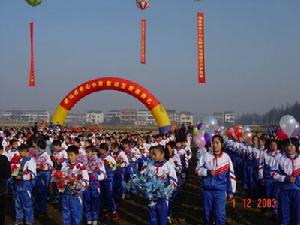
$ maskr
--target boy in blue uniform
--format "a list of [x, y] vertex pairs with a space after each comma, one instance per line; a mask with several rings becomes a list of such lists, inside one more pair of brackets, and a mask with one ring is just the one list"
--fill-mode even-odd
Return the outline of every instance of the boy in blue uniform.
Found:
[[37, 164], [37, 170], [36, 185], [34, 189], [35, 201], [35, 214], [39, 216], [43, 216], [46, 214], [47, 210], [47, 197], [50, 181], [51, 175], [51, 171], [53, 167], [53, 164], [50, 158], [50, 156], [46, 151], [46, 143], [44, 140], [40, 140], [37, 144], [37, 151], [38, 149], [36, 162]]
[[54, 175], [56, 179], [58, 189], [62, 192], [62, 207], [63, 225], [82, 225], [82, 220], [83, 212], [82, 199], [83, 191], [88, 187], [89, 183], [89, 177], [86, 168], [82, 164], [78, 162], [79, 148], [73, 145], [68, 147], [67, 154], [68, 152], [68, 163], [60, 170], [55, 172]]
[[99, 147], [99, 151], [101, 160], [103, 160], [107, 177], [103, 180], [100, 182], [101, 188], [101, 202], [103, 205], [102, 210], [103, 208], [104, 217], [108, 218], [107, 210], [110, 210], [112, 214], [112, 219], [116, 221], [117, 220], [119, 220], [119, 216], [117, 212], [117, 207], [115, 201], [113, 197], [113, 185], [114, 173], [116, 169], [116, 162], [113, 157], [109, 154], [109, 148], [107, 144], [106, 143], [102, 143]]
[[23, 224], [23, 220], [25, 219], [26, 225], [33, 225], [33, 208], [32, 191], [34, 184], [34, 179], [36, 175], [36, 164], [34, 159], [30, 157], [28, 147], [23, 144], [18, 147], [20, 157], [20, 161], [14, 163], [18, 164], [18, 170], [14, 171], [13, 176], [13, 183], [14, 193], [15, 207], [16, 221], [12, 224], [17, 225]]
[[100, 202], [100, 181], [106, 178], [106, 174], [103, 162], [99, 159], [97, 155], [94, 151], [94, 146], [90, 146], [86, 148], [87, 158], [87, 165], [86, 165], [89, 176], [89, 180], [90, 184], [88, 188], [84, 191], [84, 204], [86, 220], [88, 225], [97, 225], [97, 222], [99, 218]]

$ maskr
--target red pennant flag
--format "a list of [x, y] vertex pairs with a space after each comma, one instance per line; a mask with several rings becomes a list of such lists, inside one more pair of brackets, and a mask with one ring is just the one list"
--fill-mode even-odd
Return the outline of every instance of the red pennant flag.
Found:
[[35, 87], [35, 77], [34, 54], [34, 25], [32, 21], [30, 24], [30, 64], [29, 81], [29, 87]]
[[146, 19], [142, 19], [141, 22], [141, 64], [146, 64]]
[[198, 12], [197, 15], [197, 25], [198, 43], [198, 82], [201, 83], [206, 83], [205, 70], [205, 66], [204, 47], [204, 13], [200, 12]]

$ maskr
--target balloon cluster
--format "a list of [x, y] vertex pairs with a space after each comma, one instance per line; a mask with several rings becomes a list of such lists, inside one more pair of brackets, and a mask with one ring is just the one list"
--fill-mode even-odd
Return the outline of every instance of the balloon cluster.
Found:
[[279, 120], [280, 129], [278, 129], [276, 134], [279, 139], [282, 140], [292, 137], [298, 137], [296, 136], [300, 135], [300, 126], [299, 124], [293, 116], [289, 115], [284, 115], [286, 116], [281, 117], [280, 122]]
[[139, 9], [144, 10], [150, 6], [150, 4], [149, 0], [136, 0], [136, 4]]
[[250, 127], [246, 125], [245, 126], [239, 125], [237, 125], [233, 128], [227, 128], [226, 131], [226, 137], [229, 138], [239, 139], [243, 138], [244, 140], [251, 139], [252, 139], [252, 131]]
[[215, 134], [220, 134], [221, 136], [223, 132], [224, 134], [224, 127], [218, 127], [218, 122], [215, 117], [211, 116], [208, 116], [204, 118], [202, 122], [197, 125], [197, 132], [194, 132], [195, 136], [194, 141], [196, 145], [198, 148], [202, 148], [206, 146], [207, 144], [210, 145], [212, 140], [212, 136]]
[[42, 0], [26, 0], [27, 3], [33, 7], [35, 7], [41, 4], [42, 2]]
[[170, 184], [170, 180], [168, 178], [164, 179], [158, 178], [154, 171], [150, 170], [151, 164], [154, 162], [149, 161], [148, 164], [147, 168], [145, 172], [141, 174], [136, 174], [132, 176], [126, 187], [131, 193], [135, 194], [142, 193], [144, 194], [146, 199], [151, 202], [155, 202], [159, 200], [160, 199], [169, 200], [175, 188], [174, 186]]

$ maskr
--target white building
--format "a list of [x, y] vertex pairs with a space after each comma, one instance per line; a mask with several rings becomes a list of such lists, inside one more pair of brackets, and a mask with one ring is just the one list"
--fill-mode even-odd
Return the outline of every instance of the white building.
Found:
[[42, 121], [49, 122], [50, 120], [50, 116], [49, 112], [42, 110], [6, 110], [8, 111], [3, 111], [1, 114], [1, 119], [5, 121], [20, 122], [37, 122]]
[[113, 110], [109, 111], [109, 112], [105, 114], [105, 121], [109, 123], [113, 121], [120, 120], [120, 110]]
[[235, 122], [235, 113], [233, 112], [224, 112], [224, 120], [225, 124], [234, 124]]
[[73, 113], [69, 113], [65, 121], [65, 123], [70, 124], [85, 124], [86, 122], [86, 114], [79, 114]]
[[101, 111], [88, 111], [86, 114], [86, 122], [89, 123], [96, 124], [100, 124], [104, 123], [104, 113]]
[[193, 115], [189, 112], [181, 112], [180, 115], [180, 124], [184, 124], [185, 126], [192, 125], [193, 125], [194, 120]]

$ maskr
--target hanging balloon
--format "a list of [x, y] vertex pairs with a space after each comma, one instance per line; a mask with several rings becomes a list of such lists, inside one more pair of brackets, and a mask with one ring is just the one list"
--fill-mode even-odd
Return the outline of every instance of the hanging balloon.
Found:
[[289, 137], [291, 137], [292, 133], [293, 133], [297, 126], [297, 122], [295, 118], [293, 116], [289, 115], [286, 115], [281, 118], [279, 123], [281, 128], [288, 136]]
[[243, 133], [243, 139], [247, 142], [251, 142], [252, 138], [252, 133], [249, 131], [247, 131]]
[[197, 129], [200, 130], [202, 127], [202, 123], [201, 122], [197, 125]]
[[139, 9], [144, 10], [149, 7], [150, 3], [149, 0], [136, 0], [136, 4]]
[[237, 125], [235, 128], [234, 133], [236, 137], [236, 138], [240, 139], [242, 137], [243, 133], [243, 129], [241, 125]]
[[291, 136], [292, 137], [293, 137], [297, 138], [300, 134], [300, 127], [299, 122], [297, 122], [296, 127]]
[[212, 138], [211, 134], [210, 134], [206, 132], [205, 131], [204, 137], [207, 145], [208, 143], [210, 146], [212, 139]]
[[27, 3], [33, 7], [35, 7], [41, 4], [42, 2], [42, 0], [26, 0]]
[[233, 136], [233, 132], [234, 134], [233, 128], [227, 128], [226, 131], [226, 135], [228, 138], [232, 138]]
[[221, 126], [217, 128], [215, 132], [215, 134], [222, 136], [224, 136], [225, 128], [222, 126]]
[[197, 136], [198, 132], [198, 129], [195, 127], [193, 130], [194, 136]]
[[251, 132], [251, 128], [247, 125], [246, 124], [243, 128], [243, 131], [246, 132]]
[[206, 143], [205, 137], [200, 133], [199, 132], [195, 140], [195, 143], [198, 148], [202, 148], [205, 147]]
[[277, 136], [279, 140], [283, 140], [288, 139], [288, 135], [281, 129], [278, 129], [276, 133]]
[[203, 126], [206, 132], [209, 131], [210, 133], [214, 133], [218, 127], [218, 122], [215, 117], [211, 116], [208, 116], [204, 118], [203, 121]]

